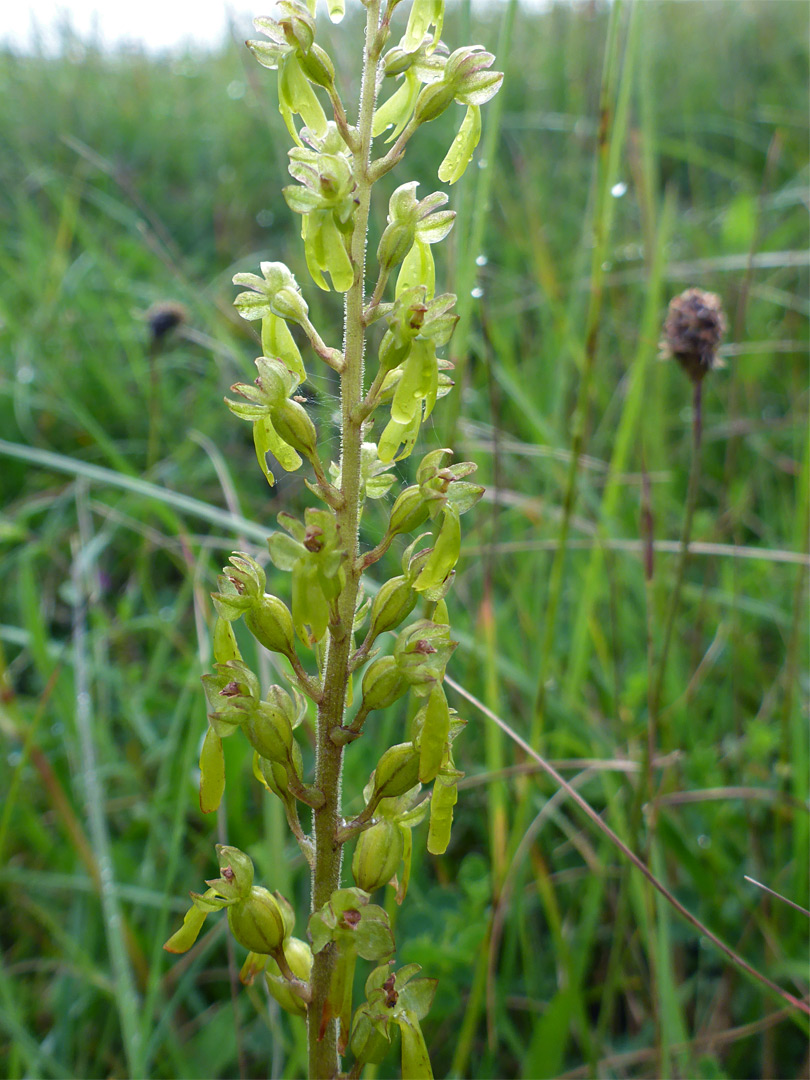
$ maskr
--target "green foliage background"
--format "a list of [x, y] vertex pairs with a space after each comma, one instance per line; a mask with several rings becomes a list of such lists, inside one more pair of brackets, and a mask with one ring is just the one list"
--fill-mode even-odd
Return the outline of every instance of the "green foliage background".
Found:
[[[563, 769], [589, 801], [700, 919], [762, 971], [797, 995], [808, 994], [808, 919], [744, 881], [745, 873], [808, 906], [807, 614], [808, 445], [807, 4], [781, 1], [641, 2], [618, 9], [606, 198], [594, 187], [598, 103], [610, 11], [600, 4], [561, 5], [530, 14], [494, 4], [469, 31], [465, 4], [449, 19], [445, 40], [484, 42], [507, 74], [489, 157], [451, 192], [459, 216], [445, 278], [470, 311], [453, 353], [465, 357], [459, 424], [445, 410], [423, 434], [424, 450], [449, 443], [477, 463], [488, 497], [468, 519], [452, 606], [459, 647], [449, 673]], [[301, 473], [266, 488], [246, 432], [220, 402], [229, 385], [249, 373], [258, 346], [232, 309], [231, 275], [266, 258], [287, 260], [303, 285], [317, 326], [339, 332], [338, 303], [309, 285], [294, 221], [280, 197], [288, 144], [269, 79], [234, 40], [213, 54], [107, 56], [66, 32], [59, 57], [0, 55], [0, 674], [2, 678], [0, 1056], [4, 1076], [97, 1077], [125, 1073], [125, 1044], [144, 1077], [237, 1076], [302, 1076], [304, 1033], [255, 987], [231, 991], [234, 962], [219, 926], [180, 962], [159, 948], [185, 908], [184, 893], [214, 874], [213, 842], [226, 838], [253, 855], [259, 880], [306, 905], [308, 881], [278, 811], [250, 780], [247, 744], [227, 743], [227, 808], [215, 823], [196, 810], [195, 771], [205, 712], [199, 677], [207, 660], [213, 578], [232, 547], [261, 550], [278, 511], [304, 505]], [[416, 961], [442, 981], [426, 1030], [437, 1076], [793, 1076], [806, 1067], [807, 1025], [651, 897], [625, 861], [480, 712], [456, 694], [450, 701], [470, 722], [458, 754], [468, 777], [447, 856], [428, 858], [420, 831], [410, 896], [400, 912], [387, 895], [403, 963]], [[655, 777], [661, 794], [654, 836], [641, 807], [649, 666], [639, 520], [642, 472], [648, 472], [656, 540], [677, 541], [688, 474], [691, 394], [684, 375], [655, 357], [667, 299], [692, 284], [721, 293], [729, 316], [727, 367], [706, 382], [704, 473], [693, 537], [709, 547], [691, 559], [666, 678]], [[604, 289], [586, 440], [547, 673], [545, 721], [533, 729], [549, 582], [570, 455], [572, 411], [581, 373], [593, 235], [607, 231], [607, 257], [590, 282]], [[347, 757], [346, 810], [355, 812], [375, 751], [404, 722], [404, 708], [379, 719]], [[456, 116], [419, 131], [396, 183], [416, 177], [430, 191]], [[156, 354], [153, 381], [144, 311], [161, 299], [185, 304], [189, 323]], [[335, 386], [328, 372], [310, 386], [321, 438], [335, 443]], [[657, 648], [675, 559], [659, 550], [650, 601]], [[342, 27], [330, 45], [344, 74], [356, 66]], [[379, 539], [383, 518], [368, 517], [365, 540]], [[379, 200], [373, 244], [385, 219]], [[489, 956], [494, 917], [500, 942]]]

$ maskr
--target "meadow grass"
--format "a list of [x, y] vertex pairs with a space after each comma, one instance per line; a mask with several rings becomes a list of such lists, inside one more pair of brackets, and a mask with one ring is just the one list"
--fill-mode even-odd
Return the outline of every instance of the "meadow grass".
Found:
[[[459, 213], [450, 260], [463, 317], [451, 349], [461, 387], [459, 408], [425, 431], [425, 449], [450, 444], [477, 464], [488, 496], [469, 518], [452, 603], [460, 643], [451, 677], [559, 769], [609, 826], [703, 924], [789, 994], [808, 996], [808, 917], [746, 881], [745, 874], [808, 907], [807, 583], [808, 573], [808, 7], [792, 2], [643, 3], [558, 5], [534, 15], [510, 3], [483, 14], [462, 4], [446, 39], [495, 41], [507, 78], [474, 168], [452, 194]], [[249, 371], [258, 345], [232, 308], [231, 274], [279, 258], [308, 281], [279, 190], [288, 146], [269, 81], [235, 39], [214, 54], [108, 56], [66, 34], [59, 57], [0, 55], [0, 677], [2, 681], [0, 1055], [4, 1076], [301, 1076], [306, 1066], [304, 1029], [234, 977], [242, 960], [217, 925], [179, 962], [160, 949], [185, 907], [184, 890], [212, 874], [214, 841], [228, 839], [252, 854], [261, 880], [306, 905], [309, 878], [273, 801], [259, 799], [245, 746], [227, 743], [227, 801], [214, 823], [196, 810], [196, 761], [206, 719], [199, 679], [208, 658], [214, 576], [232, 548], [261, 553], [278, 511], [302, 506], [301, 476], [262, 488], [249, 439], [221, 403], [228, 386]], [[402, 929], [401, 963], [420, 962], [441, 984], [425, 1031], [437, 1076], [797, 1076], [807, 1065], [807, 1017], [746, 975], [680, 917], [503, 730], [459, 693], [450, 702], [470, 721], [459, 764], [466, 772], [449, 853], [431, 858], [417, 841], [409, 905], [385, 904]], [[692, 284], [721, 294], [729, 320], [726, 365], [704, 385], [702, 476], [677, 622], [665, 668], [654, 741], [649, 740], [648, 690], [657, 673], [688, 483], [692, 393], [684, 373], [656, 358], [667, 299]], [[183, 303], [189, 319], [151, 358], [145, 311], [163, 299]], [[436, 186], [428, 164], [447, 141], [453, 115], [423, 129], [409, 151], [413, 176]], [[366, 750], [347, 757], [347, 791], [360, 791], [375, 751], [403, 720], [404, 706], [381, 718]], [[308, 387], [321, 432], [334, 428], [335, 387], [327, 375]], [[303, 285], [319, 326], [341, 320], [333, 299]], [[644, 506], [652, 520], [653, 578], [645, 584]], [[381, 538], [384, 520], [371, 514], [363, 526], [369, 544]]]

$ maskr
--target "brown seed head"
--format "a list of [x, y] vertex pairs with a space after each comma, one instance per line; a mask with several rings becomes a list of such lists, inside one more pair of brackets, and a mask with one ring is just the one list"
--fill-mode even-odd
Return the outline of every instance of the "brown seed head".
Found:
[[161, 301], [152, 305], [146, 313], [145, 317], [148, 324], [153, 344], [162, 341], [173, 330], [188, 321], [188, 311], [180, 304], [173, 301]]
[[717, 349], [727, 328], [721, 301], [717, 295], [692, 287], [671, 300], [664, 326], [664, 337], [662, 344], [665, 355], [675, 358], [693, 382], [698, 382], [717, 365]]

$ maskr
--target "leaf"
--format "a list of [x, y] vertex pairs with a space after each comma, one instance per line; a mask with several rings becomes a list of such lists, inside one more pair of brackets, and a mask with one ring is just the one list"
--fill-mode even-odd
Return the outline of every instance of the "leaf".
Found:
[[398, 905], [401, 905], [407, 894], [410, 878], [412, 859], [412, 850], [413, 846], [411, 829], [403, 825], [399, 825], [403, 835], [403, 859], [402, 857], [403, 868], [401, 876], [399, 877], [396, 895], [396, 901]]
[[250, 40], [245, 43], [258, 62], [263, 66], [270, 69], [277, 69], [282, 58], [289, 49], [288, 45], [282, 46], [257, 40]]
[[184, 917], [183, 925], [165, 943], [163, 947], [166, 951], [177, 954], [187, 952], [194, 944], [206, 919], [208, 913], [194, 905], [189, 909]]
[[435, 265], [430, 245], [423, 242], [417, 237], [412, 247], [402, 263], [397, 280], [396, 291], [397, 298], [408, 289], [423, 285], [426, 290], [426, 295], [429, 300], [433, 297], [435, 288]]
[[219, 616], [215, 623], [213, 638], [213, 654], [216, 663], [223, 664], [229, 661], [243, 661], [230, 622]]
[[446, 504], [443, 509], [444, 519], [432, 552], [413, 585], [414, 589], [419, 592], [434, 588], [441, 583], [455, 566], [459, 558], [461, 534], [459, 515], [451, 505]]
[[342, 235], [338, 229], [332, 213], [328, 211], [324, 216], [319, 239], [319, 264], [322, 270], [326, 271], [331, 275], [333, 288], [337, 292], [345, 292], [352, 287], [354, 279], [354, 271]]
[[319, 194], [307, 188], [296, 185], [289, 185], [282, 188], [282, 193], [288, 206], [295, 213], [306, 214], [323, 206], [323, 199]]
[[385, 143], [393, 142], [402, 132], [413, 114], [414, 106], [420, 90], [420, 84], [414, 72], [409, 69], [405, 74], [402, 84], [375, 112], [373, 124], [373, 134], [375, 138], [385, 132], [389, 127], [393, 127]]
[[458, 799], [457, 784], [460, 773], [454, 772], [448, 775], [440, 773], [437, 777], [434, 785], [430, 809], [430, 821], [427, 847], [430, 854], [442, 855], [446, 850], [450, 839], [453, 816], [453, 808]]
[[[411, 422], [407, 424], [403, 424], [391, 419], [381, 435], [378, 446], [379, 457], [382, 462], [387, 463], [404, 459], [412, 452], [421, 426], [421, 416], [418, 410]], [[397, 452], [401, 444], [403, 449], [398, 453]]]
[[[413, 979], [412, 975], [417, 974], [421, 967], [417, 964], [413, 964], [399, 970], [397, 979], [398, 985], [402, 987], [398, 1004], [418, 1020], [425, 1019], [432, 1005], [435, 996], [438, 980], [434, 978], [427, 978]], [[409, 969], [416, 969], [411, 972], [406, 975]]]
[[305, 75], [295, 54], [291, 53], [279, 64], [279, 102], [283, 101], [290, 112], [300, 115], [305, 126], [318, 137], [323, 137], [327, 131], [327, 123], [325, 114], [315, 93]]
[[234, 301], [234, 305], [237, 309], [241, 317], [249, 321], [253, 321], [264, 317], [270, 313], [270, 303], [266, 294], [253, 291], [249, 291], [238, 294]]
[[442, 241], [452, 229], [456, 216], [455, 211], [448, 210], [435, 212], [416, 225], [416, 235], [423, 243], [432, 244]]
[[469, 106], [479, 106], [490, 100], [499, 90], [503, 80], [503, 73], [492, 71], [480, 71], [465, 79], [464, 89], [456, 95], [456, 101]]
[[276, 567], [285, 572], [290, 572], [305, 555], [306, 551], [299, 542], [292, 537], [276, 531], [269, 537], [267, 542], [271, 559]]
[[431, 692], [426, 705], [420, 741], [420, 755], [419, 780], [423, 783], [431, 782], [437, 776], [447, 749], [450, 720], [448, 704], [441, 684], [436, 684]]
[[423, 384], [423, 367], [422, 358], [418, 349], [413, 347], [402, 369], [402, 373], [391, 403], [391, 418], [401, 424], [409, 424], [417, 413], [421, 411], [421, 404], [425, 391]]
[[225, 398], [225, 402], [230, 411], [238, 417], [244, 420], [255, 422], [266, 416], [268, 410], [266, 405], [262, 405], [244, 402], [238, 402]]
[[258, 462], [270, 486], [274, 486], [275, 481], [272, 473], [267, 464], [266, 454], [271, 451], [283, 469], [288, 472], [295, 471], [301, 464], [301, 459], [297, 452], [280, 438], [273, 427], [269, 417], [265, 416], [254, 423], [253, 431], [254, 443]]
[[428, 1052], [418, 1019], [411, 1013], [404, 1011], [394, 1018], [401, 1029], [402, 1051], [402, 1080], [433, 1080], [433, 1074]]
[[[200, 789], [200, 803], [201, 811], [205, 814], [211, 813], [217, 810], [221, 801], [225, 785], [225, 766], [223, 749], [221, 740], [210, 727], [206, 733], [201, 752], [199, 762], [201, 772]], [[222, 620], [217, 620], [225, 625], [230, 629], [229, 625]]]
[[447, 493], [447, 501], [455, 510], [459, 514], [464, 514], [476, 504], [484, 494], [485, 488], [477, 484], [462, 481], [452, 483]]
[[262, 351], [265, 356], [276, 358], [282, 361], [286, 367], [295, 372], [301, 382], [305, 382], [307, 378], [307, 373], [299, 350], [285, 321], [271, 312], [262, 319]]
[[435, 26], [430, 52], [434, 48], [440, 37], [443, 23], [444, 5], [444, 0], [415, 0], [411, 10], [402, 46], [406, 52], [415, 52], [421, 44], [431, 25]]
[[313, 280], [318, 287], [325, 291], [331, 290], [323, 275], [319, 255], [319, 234], [321, 226], [320, 219], [328, 211], [314, 211], [303, 218], [302, 229], [302, 237], [304, 241], [307, 266]]
[[469, 105], [464, 119], [460, 128], [439, 168], [438, 176], [441, 181], [452, 185], [458, 181], [464, 173], [480, 140], [481, 132], [480, 108], [476, 105]]

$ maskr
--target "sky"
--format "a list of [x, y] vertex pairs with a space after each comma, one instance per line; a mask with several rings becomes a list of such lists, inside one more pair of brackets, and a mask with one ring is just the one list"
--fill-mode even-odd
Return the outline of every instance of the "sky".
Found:
[[80, 38], [97, 37], [105, 47], [133, 44], [153, 50], [175, 47], [187, 41], [202, 47], [219, 44], [225, 36], [229, 14], [238, 14], [240, 22], [249, 23], [249, 12], [256, 13], [261, 9], [269, 13], [274, 6], [273, 0], [265, 0], [257, 6], [255, 0], [227, 4], [225, 0], [79, 0], [7, 0], [0, 3], [0, 42], [23, 50], [30, 47], [34, 39], [33, 27], [38, 26], [46, 44], [58, 40], [58, 27], [67, 21]]
[[[248, 31], [252, 15], [272, 14], [276, 0], [0, 0], [0, 45], [10, 44], [16, 49], [25, 51], [31, 49], [36, 38], [33, 27], [37, 26], [46, 49], [60, 40], [59, 28], [67, 22], [82, 40], [95, 37], [103, 47], [118, 47], [131, 44], [153, 51], [181, 47], [185, 43], [192, 43], [197, 47], [218, 46], [224, 38], [230, 21], [234, 20]], [[543, 0], [528, 0], [529, 3], [542, 6]]]

